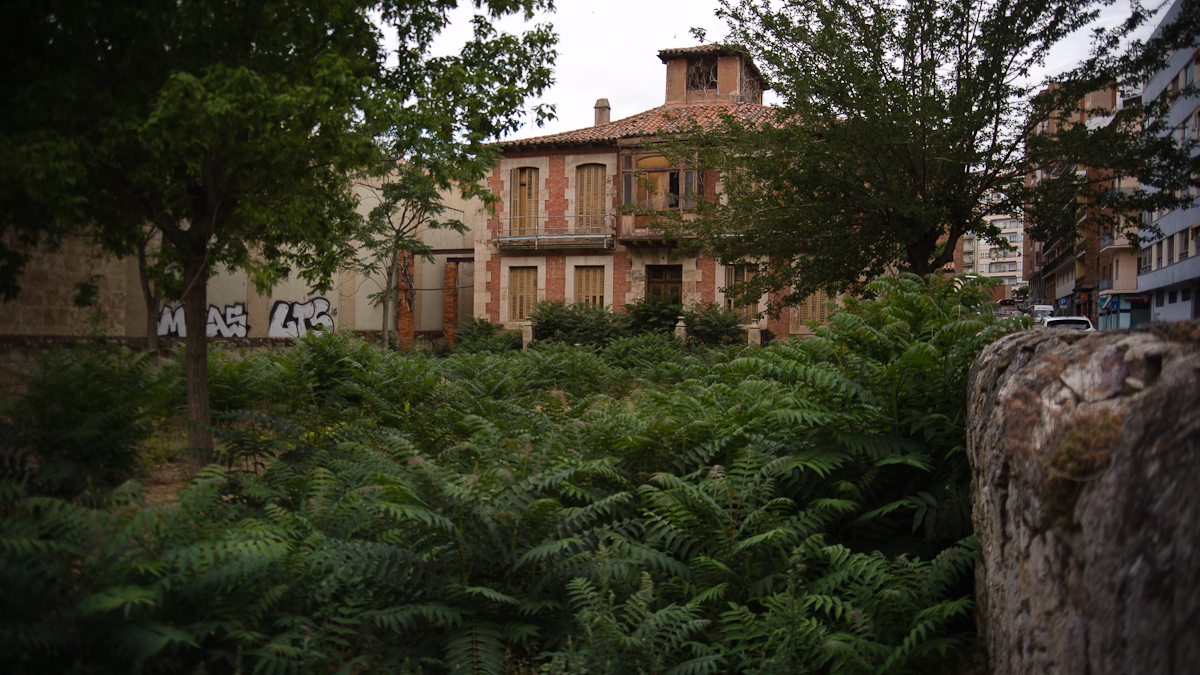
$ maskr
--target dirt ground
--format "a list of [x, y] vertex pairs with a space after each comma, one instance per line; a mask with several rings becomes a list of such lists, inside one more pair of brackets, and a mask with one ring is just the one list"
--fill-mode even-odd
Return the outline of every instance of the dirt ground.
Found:
[[165, 504], [174, 500], [187, 481], [187, 472], [186, 460], [180, 459], [165, 461], [149, 469], [149, 475], [140, 481], [146, 490], [145, 501], [149, 504]]

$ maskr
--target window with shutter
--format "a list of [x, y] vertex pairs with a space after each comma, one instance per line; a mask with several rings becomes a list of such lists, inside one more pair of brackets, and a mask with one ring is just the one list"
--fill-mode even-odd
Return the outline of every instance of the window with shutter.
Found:
[[538, 202], [538, 168], [512, 168], [510, 180], [511, 193], [510, 197], [511, 215], [509, 227], [515, 235], [531, 235], [535, 233], [537, 226]]
[[748, 282], [754, 278], [754, 271], [741, 266], [726, 266], [725, 271], [725, 310], [735, 312], [745, 324], [755, 319], [757, 312], [758, 300], [749, 300], [742, 303], [735, 302], [735, 298], [729, 293], [729, 289], [736, 284]]
[[829, 315], [832, 310], [823, 304], [829, 299], [823, 291], [817, 291], [796, 307], [799, 312], [801, 322], [806, 323], [810, 321], [815, 321], [820, 324], [826, 323]]
[[537, 298], [537, 267], [510, 267], [509, 272], [510, 301], [509, 306], [510, 321], [525, 321], [532, 310]]
[[575, 188], [577, 217], [575, 226], [577, 232], [592, 232], [596, 233], [603, 232], [605, 208], [604, 202], [605, 186], [605, 166], [600, 164], [588, 164], [577, 167]]
[[682, 265], [646, 265], [647, 283], [647, 296], [651, 295], [666, 299], [674, 303], [680, 303], [682, 299]]
[[604, 286], [604, 274], [605, 268], [601, 266], [576, 266], [575, 271], [575, 302], [603, 307], [605, 306]]

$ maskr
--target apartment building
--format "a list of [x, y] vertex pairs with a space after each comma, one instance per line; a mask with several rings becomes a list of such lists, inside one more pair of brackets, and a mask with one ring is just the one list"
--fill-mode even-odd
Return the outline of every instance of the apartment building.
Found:
[[[1150, 305], [1151, 318], [1156, 321], [1170, 321], [1200, 318], [1200, 303], [1196, 297], [1200, 290], [1200, 241], [1200, 201], [1194, 201], [1189, 208], [1144, 213], [1143, 222], [1158, 227], [1162, 237], [1149, 230], [1142, 230], [1144, 245], [1141, 251], [1137, 281], [1138, 289]], [[1174, 93], [1194, 84], [1200, 65], [1200, 46], [1191, 49], [1177, 50], [1171, 56], [1166, 67], [1149, 77], [1145, 83], [1144, 94], [1146, 100], [1153, 100], [1167, 93]], [[1171, 132], [1179, 142], [1200, 136], [1200, 95], [1182, 96], [1171, 106], [1168, 120]], [[1183, 0], [1176, 0], [1156, 30], [1156, 35], [1165, 26], [1178, 18], [1183, 6]]]
[[613, 121], [608, 99], [597, 100], [593, 127], [504, 143], [504, 155], [487, 183], [501, 203], [475, 239], [476, 280], [474, 305], [476, 314], [514, 329], [521, 326], [538, 300], [560, 300], [593, 304], [616, 308], [650, 295], [676, 298], [685, 305], [709, 301], [743, 313], [748, 323], [779, 336], [805, 332], [808, 319], [823, 321], [827, 313], [820, 294], [776, 317], [764, 316], [769, 297], [739, 305], [723, 291], [753, 272], [737, 265], [724, 266], [713, 258], [675, 255], [676, 243], [666, 236], [655, 214], [669, 212], [691, 220], [697, 194], [713, 200], [720, 194], [721, 175], [674, 164], [656, 148], [656, 141], [693, 123], [713, 123], [728, 114], [750, 124], [768, 121], [774, 110], [762, 104], [764, 82], [754, 62], [741, 50], [733, 46], [704, 45], [658, 51], [658, 57], [666, 69], [664, 105]]
[[[1023, 275], [1030, 288], [1028, 304], [1053, 304], [1057, 315], [1086, 316], [1099, 328], [1128, 327], [1149, 320], [1147, 304], [1139, 294], [1137, 285], [1138, 253], [1125, 237], [1119, 235], [1097, 205], [1081, 197], [1065, 205], [1076, 222], [1075, 237], [1056, 236], [1046, 241], [1037, 241], [1027, 238], [1022, 242]], [[1141, 100], [1138, 93], [1109, 88], [1087, 94], [1078, 103], [1067, 122], [1097, 128], [1111, 123], [1117, 110]], [[1031, 185], [1049, 176], [1072, 172], [1103, 190], [1133, 190], [1138, 186], [1135, 179], [1119, 177], [1092, 167], [1067, 162], [1050, 170], [1039, 169], [1025, 178]], [[1037, 133], [1055, 134], [1060, 120], [1054, 116], [1038, 124]]]
[[969, 233], [963, 237], [962, 264], [962, 271], [967, 274], [998, 279], [1006, 286], [1015, 287], [1024, 285], [1022, 250], [1024, 235], [1024, 227], [1021, 218], [1009, 215], [993, 215], [984, 218], [1002, 230], [1001, 237], [1010, 245], [1006, 248], [998, 242], [992, 242]]

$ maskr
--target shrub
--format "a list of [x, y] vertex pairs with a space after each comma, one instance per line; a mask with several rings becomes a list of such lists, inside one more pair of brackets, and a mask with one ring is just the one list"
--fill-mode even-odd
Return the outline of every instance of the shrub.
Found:
[[[108, 492], [99, 506], [28, 497], [26, 486], [0, 479], [0, 588], [0, 651], [17, 664], [14, 672], [226, 672], [402, 671], [411, 662], [430, 674], [514, 672], [539, 661], [546, 672], [831, 673], [962, 672], [932, 660], [936, 653], [971, 655], [970, 574], [974, 558], [968, 509], [963, 386], [967, 367], [986, 342], [1025, 324], [991, 316], [984, 284], [905, 276], [871, 283], [872, 300], [848, 300], [812, 338], [778, 341], [765, 349], [734, 344], [682, 351], [672, 335], [646, 334], [611, 341], [602, 349], [546, 340], [539, 349], [499, 354], [458, 354], [444, 359], [379, 351], [324, 338], [261, 356], [297, 384], [324, 379], [319, 399], [305, 383], [279, 394], [304, 401], [288, 419], [256, 411], [215, 415], [229, 466], [203, 469], [175, 505], [142, 508], [131, 490]], [[229, 382], [260, 378], [239, 365]]]
[[114, 487], [130, 477], [138, 465], [137, 445], [149, 435], [161, 389], [160, 382], [150, 375], [151, 354], [133, 355], [128, 349], [95, 353], [83, 350], [56, 349], [37, 355], [32, 370], [24, 374], [25, 392], [0, 408], [0, 448], [22, 473], [32, 458], [37, 470], [30, 469], [37, 490], [70, 499], [97, 487]]
[[708, 302], [696, 304], [684, 311], [683, 315], [689, 344], [695, 343], [708, 346], [745, 344], [747, 339], [742, 320], [736, 313], [726, 311], [715, 303]]
[[674, 334], [654, 333], [643, 333], [615, 340], [608, 344], [601, 353], [608, 362], [619, 368], [645, 370], [655, 368], [665, 363], [678, 361], [681, 356], [681, 342]]
[[484, 352], [501, 352], [522, 349], [522, 339], [520, 333], [509, 331], [504, 331], [502, 324], [492, 323], [487, 319], [480, 317], [474, 317], [467, 320], [456, 332], [459, 342], [453, 351], [468, 354], [472, 354]]
[[532, 324], [534, 341], [552, 341], [561, 342], [571, 345], [591, 345], [602, 346], [613, 340], [626, 335], [625, 317], [614, 313], [604, 307], [579, 302], [568, 304], [562, 301], [544, 301], [538, 303], [529, 317]]
[[682, 313], [682, 305], [669, 301], [671, 299], [649, 294], [634, 302], [624, 305], [624, 309], [629, 318], [629, 328], [633, 334], [652, 333], [673, 334], [678, 318]]

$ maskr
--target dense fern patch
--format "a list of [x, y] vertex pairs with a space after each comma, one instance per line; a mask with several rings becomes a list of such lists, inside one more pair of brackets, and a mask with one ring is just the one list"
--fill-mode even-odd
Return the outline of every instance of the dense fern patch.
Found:
[[[22, 463], [0, 485], [0, 654], [9, 672], [313, 672], [547, 673], [893, 673], [937, 671], [940, 661], [974, 653], [970, 592], [972, 560], [964, 452], [963, 386], [968, 365], [985, 343], [1022, 324], [993, 321], [982, 282], [909, 278], [877, 280], [870, 300], [852, 301], [812, 338], [748, 347], [685, 348], [670, 334], [648, 334], [593, 346], [544, 343], [531, 350], [483, 352], [442, 357], [381, 351], [342, 335], [313, 335], [287, 350], [241, 356], [219, 352], [209, 361], [219, 452], [170, 506], [145, 506], [135, 483], [92, 482], [60, 495]], [[126, 356], [95, 366], [147, 374], [119, 381], [130, 394], [110, 402], [114, 447], [142, 434], [145, 415], [168, 415], [182, 402], [175, 362], [158, 366]], [[38, 417], [20, 412], [60, 384], [36, 374], [27, 395], [6, 407], [6, 453], [39, 460]]]

